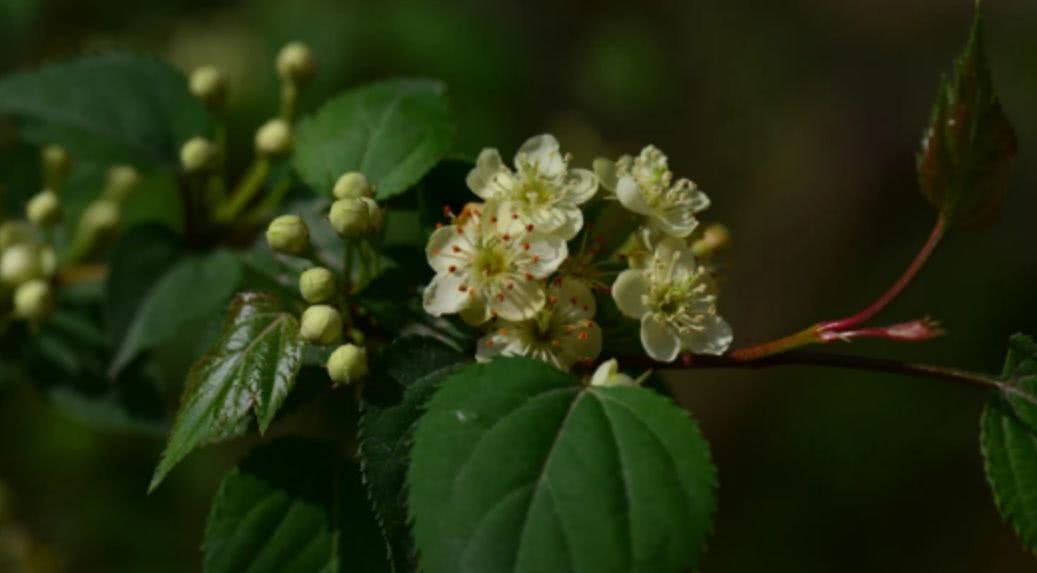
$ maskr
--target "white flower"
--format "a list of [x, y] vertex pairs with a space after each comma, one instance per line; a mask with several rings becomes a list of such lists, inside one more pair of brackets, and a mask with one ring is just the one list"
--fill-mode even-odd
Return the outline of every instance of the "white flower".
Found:
[[728, 324], [716, 314], [716, 298], [714, 285], [706, 269], [697, 265], [688, 247], [676, 239], [669, 238], [659, 242], [647, 267], [640, 269], [628, 269], [619, 275], [612, 287], [612, 294], [620, 311], [627, 316], [641, 320], [641, 341], [648, 355], [655, 360], [671, 363], [683, 348], [694, 353], [719, 355], [726, 351], [732, 340], [732, 333]]
[[691, 234], [698, 224], [695, 214], [708, 208], [710, 204], [709, 198], [690, 180], [683, 178], [673, 181], [673, 173], [669, 170], [666, 156], [654, 146], [646, 146], [636, 158], [625, 156], [614, 163], [604, 160], [595, 161], [595, 170], [605, 187], [614, 191], [621, 204], [629, 210], [648, 218], [651, 226], [670, 236], [684, 238]]
[[528, 224], [524, 225], [507, 205], [490, 202], [484, 205], [469, 205], [451, 224], [436, 230], [430, 237], [426, 252], [429, 263], [437, 274], [424, 291], [424, 309], [434, 316], [460, 312], [467, 321], [478, 325], [494, 316], [513, 321], [530, 319], [545, 306], [546, 297], [543, 279], [555, 272], [568, 254], [565, 241], [554, 235], [535, 232]]
[[619, 372], [617, 359], [610, 359], [600, 364], [593, 374], [590, 380], [590, 385], [602, 387], [615, 386], [634, 386], [639, 383], [627, 374]]
[[576, 362], [595, 359], [601, 350], [602, 338], [600, 327], [592, 319], [595, 312], [595, 302], [591, 291], [581, 282], [567, 278], [556, 278], [548, 288], [548, 303], [532, 319], [519, 322], [498, 321], [493, 324], [493, 329], [479, 341], [476, 358], [480, 361], [485, 361], [497, 356], [526, 356], [544, 361], [566, 370]]
[[474, 193], [485, 200], [510, 204], [523, 222], [534, 225], [537, 232], [555, 234], [566, 240], [573, 239], [583, 226], [583, 215], [579, 206], [592, 198], [598, 187], [597, 177], [589, 170], [568, 168], [568, 158], [561, 154], [557, 140], [553, 136], [544, 134], [528, 139], [517, 152], [514, 160], [515, 172], [506, 167], [497, 149], [485, 149], [480, 153], [475, 167], [467, 176], [467, 184]]

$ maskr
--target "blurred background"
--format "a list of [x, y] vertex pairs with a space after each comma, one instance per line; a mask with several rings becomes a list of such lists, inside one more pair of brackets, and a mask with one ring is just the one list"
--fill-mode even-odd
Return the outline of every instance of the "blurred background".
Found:
[[[311, 44], [319, 59], [318, 81], [305, 95], [305, 109], [358, 82], [398, 75], [432, 76], [447, 81], [460, 124], [457, 152], [473, 156], [482, 146], [498, 146], [507, 156], [531, 134], [553, 131], [579, 164], [656, 144], [668, 153], [676, 173], [693, 178], [714, 200], [706, 219], [726, 222], [735, 236], [723, 267], [722, 311], [736, 329], [736, 345], [757, 342], [855, 311], [889, 285], [925, 239], [934, 217], [914, 184], [914, 153], [940, 78], [964, 44], [973, 12], [972, 0], [732, 0], [724, 2], [552, 2], [539, 0], [330, 2], [321, 0], [171, 1], [0, 0], [0, 70], [4, 73], [85, 53], [130, 49], [152, 52], [184, 69], [211, 62], [229, 71], [232, 89], [231, 139], [247, 152], [255, 125], [274, 112], [277, 86], [271, 62], [280, 44], [298, 38]], [[998, 517], [983, 476], [976, 431], [984, 393], [939, 382], [837, 371], [785, 367], [761, 372], [707, 372], [669, 377], [677, 398], [700, 420], [720, 471], [719, 511], [702, 572], [1035, 571], [1037, 564]], [[199, 546], [208, 505], [223, 472], [233, 464], [240, 447], [209, 448], [187, 459], [162, 489], [148, 497], [144, 490], [162, 444], [160, 439], [93, 430], [55, 411], [28, 388], [14, 387], [0, 395], [0, 555], [17, 553], [32, 563], [32, 571], [183, 572], [200, 570]], [[890, 322], [929, 315], [942, 320], [950, 336], [915, 347], [861, 341], [843, 350], [998, 372], [1010, 333], [1037, 333], [1037, 167], [1037, 4], [1030, 0], [999, 0], [984, 7], [995, 84], [1019, 134], [1020, 150], [1003, 218], [991, 231], [951, 233], [917, 283], [882, 316]]]

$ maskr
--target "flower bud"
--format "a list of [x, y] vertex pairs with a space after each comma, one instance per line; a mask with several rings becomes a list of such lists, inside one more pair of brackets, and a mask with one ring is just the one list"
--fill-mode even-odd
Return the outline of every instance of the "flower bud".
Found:
[[217, 109], [222, 108], [225, 102], [227, 93], [227, 86], [226, 77], [222, 70], [212, 65], [205, 65], [192, 70], [189, 81], [189, 88], [192, 95], [211, 109]]
[[120, 222], [120, 208], [118, 204], [113, 201], [105, 199], [99, 199], [90, 204], [84, 211], [80, 220], [80, 227], [81, 231], [89, 235], [100, 235], [109, 233], [115, 230], [118, 226]]
[[203, 137], [196, 136], [184, 143], [180, 151], [180, 159], [182, 167], [186, 173], [199, 173], [207, 170], [213, 166], [216, 156], [216, 149], [212, 142]]
[[291, 127], [287, 121], [277, 118], [268, 121], [259, 128], [255, 135], [255, 149], [258, 154], [271, 157], [277, 157], [285, 155], [291, 152], [293, 145], [293, 136]]
[[352, 199], [340, 199], [334, 202], [329, 213], [329, 219], [332, 226], [340, 236], [350, 238], [358, 238], [377, 230], [381, 226], [382, 218], [381, 210], [374, 200], [366, 197]]
[[141, 181], [141, 176], [137, 170], [133, 167], [128, 165], [118, 165], [110, 167], [107, 174], [106, 187], [104, 198], [121, 203], [138, 187]]
[[327, 363], [327, 372], [335, 385], [344, 384], [350, 384], [361, 380], [367, 376], [368, 370], [366, 350], [353, 344], [345, 344], [337, 348], [330, 356]]
[[692, 253], [697, 257], [703, 257], [708, 256], [727, 247], [731, 239], [730, 233], [726, 227], [722, 224], [716, 223], [709, 226], [704, 230], [701, 238], [692, 244]]
[[330, 345], [340, 341], [343, 323], [339, 311], [329, 305], [314, 305], [307, 308], [302, 315], [300, 329], [300, 337], [310, 343], [322, 345]]
[[338, 199], [355, 199], [365, 197], [369, 198], [373, 196], [373, 190], [367, 178], [363, 173], [357, 172], [349, 172], [342, 175], [336, 182], [333, 188], [333, 195]]
[[14, 292], [14, 312], [17, 317], [29, 320], [39, 320], [46, 317], [52, 308], [53, 302], [50, 284], [43, 280], [35, 279], [22, 283]]
[[61, 214], [61, 208], [60, 201], [57, 194], [53, 190], [45, 189], [28, 200], [26, 207], [26, 218], [38, 227], [46, 227], [55, 224], [60, 220]]
[[270, 248], [277, 252], [298, 255], [303, 253], [309, 247], [309, 234], [305, 222], [297, 215], [284, 215], [274, 219], [269, 225], [266, 231], [266, 239]]
[[305, 271], [300, 275], [299, 284], [300, 293], [305, 301], [311, 304], [315, 304], [325, 302], [329, 300], [334, 296], [336, 287], [334, 276], [328, 269], [321, 267], [315, 267]]
[[596, 369], [591, 378], [590, 385], [602, 387], [613, 386], [632, 386], [638, 383], [628, 375], [619, 372], [617, 359], [611, 359], [604, 362]]
[[31, 228], [25, 223], [21, 221], [8, 221], [0, 224], [0, 252], [12, 246], [32, 240], [33, 232]]
[[48, 145], [42, 149], [41, 154], [43, 169], [48, 181], [55, 185], [60, 184], [68, 173], [71, 166], [71, 162], [67, 151], [62, 147], [58, 145]]
[[283, 46], [276, 57], [276, 67], [279, 75], [283, 80], [298, 83], [303, 83], [311, 79], [315, 71], [315, 63], [310, 48], [302, 42], [294, 41]]
[[8, 286], [15, 287], [34, 279], [40, 278], [42, 274], [38, 250], [34, 245], [22, 243], [6, 249], [0, 257], [0, 282]]

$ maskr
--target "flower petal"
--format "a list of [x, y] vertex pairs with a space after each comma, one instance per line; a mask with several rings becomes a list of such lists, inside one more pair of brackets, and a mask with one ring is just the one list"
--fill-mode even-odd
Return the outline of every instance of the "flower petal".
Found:
[[653, 211], [645, 201], [643, 195], [642, 190], [632, 176], [623, 176], [618, 179], [616, 190], [616, 195], [621, 204], [629, 210], [642, 215], [650, 215]]
[[497, 149], [487, 148], [481, 151], [477, 159], [475, 167], [469, 172], [466, 178], [467, 185], [471, 191], [480, 197], [487, 200], [497, 198], [508, 190], [500, 184], [512, 181], [510, 177], [505, 178], [500, 175], [510, 175]]
[[423, 297], [423, 305], [426, 312], [434, 316], [458, 312], [469, 304], [471, 296], [468, 289], [462, 290], [463, 278], [454, 273], [441, 273], [436, 275], [425, 289]]
[[600, 354], [602, 346], [602, 333], [600, 327], [597, 323], [588, 320], [575, 328], [561, 340], [561, 351], [556, 353], [560, 367], [567, 370], [574, 363], [586, 360], [593, 360]]
[[528, 139], [519, 149], [515, 157], [515, 165], [521, 174], [528, 167], [532, 167], [541, 175], [547, 178], [553, 178], [561, 176], [565, 172], [566, 166], [559, 149], [559, 142], [551, 134], [542, 134]]
[[601, 185], [608, 191], [615, 191], [618, 179], [616, 162], [603, 158], [598, 158], [593, 161], [593, 170]]
[[612, 287], [612, 295], [620, 311], [628, 317], [637, 319], [643, 317], [649, 310], [645, 301], [649, 288], [649, 283], [643, 271], [633, 269], [629, 269], [620, 273]]
[[451, 266], [462, 268], [466, 266], [472, 247], [470, 238], [463, 227], [452, 225], [446, 225], [434, 231], [430, 237], [426, 249], [426, 256], [431, 267], [438, 273], [446, 273]]
[[590, 170], [575, 168], [569, 170], [566, 180], [567, 199], [579, 206], [592, 198], [598, 189], [598, 179]]
[[660, 211], [652, 220], [656, 227], [667, 235], [679, 238], [684, 238], [690, 235], [698, 225], [698, 221], [692, 212], [683, 206], [677, 206]]
[[591, 318], [596, 312], [596, 303], [591, 289], [581, 280], [566, 276], [552, 281], [548, 287], [548, 295], [557, 299], [557, 305], [554, 310], [560, 319], [566, 322], [571, 323]]
[[516, 241], [517, 248], [521, 249], [520, 256], [516, 261], [516, 270], [527, 272], [535, 278], [544, 278], [556, 271], [568, 256], [568, 248], [565, 240], [555, 235], [542, 234], [535, 232], [527, 235], [523, 241]]
[[485, 300], [481, 297], [473, 297], [470, 304], [460, 311], [460, 316], [465, 323], [473, 326], [477, 326], [486, 322], [492, 317], [491, 312]]
[[705, 315], [704, 331], [695, 331], [682, 337], [682, 344], [688, 350], [696, 354], [720, 355], [727, 351], [733, 339], [733, 333], [727, 322], [715, 314]]
[[641, 341], [648, 355], [655, 360], [662, 362], [671, 362], [676, 359], [680, 349], [680, 340], [674, 331], [665, 323], [657, 319], [650, 314], [643, 317], [641, 324]]
[[544, 306], [546, 299], [544, 288], [540, 281], [528, 280], [523, 277], [515, 276], [510, 283], [512, 287], [496, 293], [487, 293], [486, 299], [490, 309], [493, 313], [502, 319], [515, 322], [530, 319]]

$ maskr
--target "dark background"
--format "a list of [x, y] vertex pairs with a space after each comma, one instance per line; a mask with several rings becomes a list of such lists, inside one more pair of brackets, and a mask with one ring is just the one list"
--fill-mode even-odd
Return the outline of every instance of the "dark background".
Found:
[[[282, 42], [300, 38], [312, 44], [319, 61], [319, 78], [304, 98], [309, 110], [327, 95], [366, 80], [396, 75], [434, 76], [447, 81], [461, 124], [457, 151], [470, 154], [485, 146], [499, 146], [507, 157], [530, 134], [553, 131], [578, 162], [635, 151], [651, 141], [668, 153], [676, 173], [694, 178], [714, 201], [706, 219], [726, 222], [735, 238], [725, 262], [721, 306], [742, 346], [861, 308], [891, 282], [924, 240], [934, 217], [914, 185], [913, 158], [939, 79], [964, 44], [973, 10], [970, 0], [739, 0], [708, 2], [407, 1], [347, 2], [263, 0], [249, 2], [0, 0], [0, 69], [5, 72], [90, 52], [132, 48], [159, 54], [185, 69], [215, 62], [230, 73], [233, 97], [232, 140], [247, 153], [255, 124], [273, 113], [277, 91], [271, 61]], [[984, 395], [976, 389], [895, 376], [788, 368], [763, 372], [698, 372], [670, 378], [678, 397], [701, 422], [720, 471], [720, 508], [702, 570], [708, 572], [1034, 571], [1037, 566], [997, 515], [982, 473], [976, 430]], [[191, 456], [155, 495], [144, 493], [162, 441], [92, 430], [58, 413], [27, 388], [6, 388], [0, 401], [0, 546], [28, 548], [34, 571], [196, 572], [204, 517], [221, 474], [241, 451], [241, 445], [211, 448]], [[890, 322], [930, 315], [943, 321], [948, 337], [913, 347], [860, 341], [845, 351], [915, 359], [987, 371], [999, 370], [1007, 337], [1018, 330], [1037, 334], [1037, 194], [1037, 4], [1031, 0], [998, 0], [985, 6], [990, 58], [1003, 103], [1019, 132], [1020, 152], [1003, 218], [991, 231], [951, 233], [917, 283], [882, 316]]]

